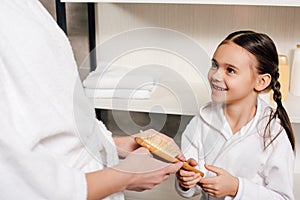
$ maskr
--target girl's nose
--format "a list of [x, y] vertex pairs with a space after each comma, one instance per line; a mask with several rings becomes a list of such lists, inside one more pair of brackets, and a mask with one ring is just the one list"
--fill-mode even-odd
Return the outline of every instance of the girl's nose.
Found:
[[216, 81], [221, 81], [223, 76], [222, 77], [222, 73], [220, 69], [219, 69], [215, 71], [214, 71], [212, 75], [212, 79]]

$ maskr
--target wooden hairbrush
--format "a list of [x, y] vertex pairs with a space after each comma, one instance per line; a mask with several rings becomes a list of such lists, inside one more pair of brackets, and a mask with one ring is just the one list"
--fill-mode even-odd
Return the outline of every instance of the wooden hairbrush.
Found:
[[[156, 155], [166, 160], [167, 161], [174, 163], [180, 161], [176, 158], [179, 154], [179, 150], [178, 146], [174, 143], [161, 136], [158, 134], [154, 134], [143, 137], [135, 137], [135, 141], [141, 146], [146, 148], [151, 152]], [[204, 173], [201, 171], [188, 164], [187, 162], [183, 162], [183, 164], [182, 168], [187, 169], [185, 170], [192, 171], [198, 173], [203, 177]], [[141, 130], [141, 134], [145, 134], [142, 132]]]

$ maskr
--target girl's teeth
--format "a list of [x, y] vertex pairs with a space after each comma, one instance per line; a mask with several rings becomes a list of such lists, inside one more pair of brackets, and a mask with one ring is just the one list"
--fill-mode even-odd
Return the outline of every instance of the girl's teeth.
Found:
[[225, 89], [215, 86], [212, 87], [215, 89], [221, 91], [225, 91]]

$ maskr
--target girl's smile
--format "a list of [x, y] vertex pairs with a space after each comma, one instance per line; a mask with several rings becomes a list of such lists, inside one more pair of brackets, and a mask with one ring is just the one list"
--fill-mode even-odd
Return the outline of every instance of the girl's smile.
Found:
[[227, 91], [227, 90], [228, 89], [221, 86], [216, 85], [218, 84], [211, 83], [211, 87], [213, 91], [214, 89], [214, 92], [218, 92]]

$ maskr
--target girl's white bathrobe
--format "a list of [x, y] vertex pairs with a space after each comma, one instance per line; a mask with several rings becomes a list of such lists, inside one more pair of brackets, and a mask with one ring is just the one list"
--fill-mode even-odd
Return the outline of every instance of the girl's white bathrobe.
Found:
[[[92, 171], [118, 164], [117, 152], [110, 133], [100, 121], [96, 120], [93, 108], [84, 94], [78, 75], [77, 68], [70, 44], [66, 36], [38, 0], [2, 0], [0, 8], [0, 89], [0, 125], [1, 129], [0, 140], [0, 199], [12, 200], [17, 199], [44, 200], [84, 200], [87, 196], [87, 186], [84, 172]], [[123, 199], [123, 193], [111, 195], [108, 199]]]
[[[271, 133], [273, 138], [281, 129], [282, 132], [265, 151], [264, 149], [263, 135], [270, 111], [264, 101], [258, 98], [257, 103], [257, 110], [254, 118], [243, 127], [237, 133], [233, 134], [230, 127], [225, 118], [222, 105], [210, 103], [202, 108], [199, 115], [194, 117], [188, 125], [182, 136], [182, 150], [186, 157], [198, 160], [199, 168], [204, 171], [206, 177], [216, 176], [212, 172], [208, 172], [204, 167], [204, 163], [216, 166], [224, 169], [239, 179], [239, 186], [237, 195], [234, 199], [253, 200], [294, 199], [293, 192], [293, 174], [294, 154], [285, 131], [282, 128], [278, 120], [271, 124]], [[183, 197], [192, 197], [202, 192], [202, 200], [213, 199], [218, 199], [207, 195], [198, 185], [187, 191], [182, 191], [176, 182], [176, 189]], [[233, 199], [231, 196], [219, 199]], [[271, 140], [267, 139], [267, 144]]]

